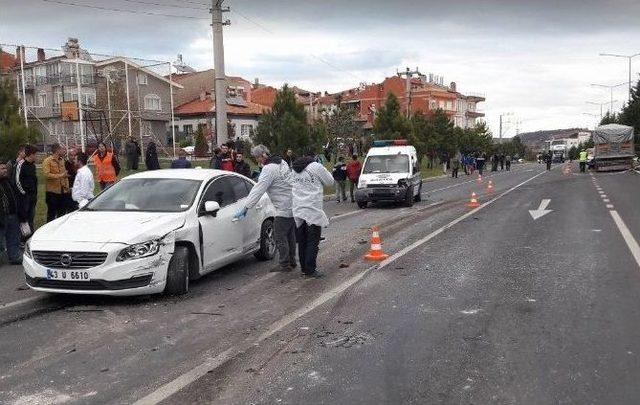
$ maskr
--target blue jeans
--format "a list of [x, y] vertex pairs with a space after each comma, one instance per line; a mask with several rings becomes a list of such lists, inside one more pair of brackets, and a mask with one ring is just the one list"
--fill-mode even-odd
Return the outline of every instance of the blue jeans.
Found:
[[0, 252], [6, 250], [9, 261], [13, 263], [17, 263], [22, 261], [22, 253], [20, 250], [20, 233], [18, 217], [15, 215], [9, 215], [4, 217], [3, 221], [0, 225]]

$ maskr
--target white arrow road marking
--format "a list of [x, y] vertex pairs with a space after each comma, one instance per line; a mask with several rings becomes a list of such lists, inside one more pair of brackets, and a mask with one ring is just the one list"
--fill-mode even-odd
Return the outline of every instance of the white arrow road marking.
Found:
[[554, 210], [548, 210], [546, 209], [549, 204], [551, 200], [549, 199], [542, 199], [538, 209], [536, 210], [529, 210], [529, 212], [533, 219], [536, 220], [549, 213], [553, 211]]

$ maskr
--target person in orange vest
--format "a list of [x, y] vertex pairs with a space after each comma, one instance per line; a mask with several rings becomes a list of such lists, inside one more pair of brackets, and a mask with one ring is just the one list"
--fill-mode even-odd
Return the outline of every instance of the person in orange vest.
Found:
[[96, 168], [96, 178], [100, 185], [101, 190], [105, 190], [114, 184], [120, 169], [116, 156], [112, 152], [108, 151], [104, 142], [99, 142], [97, 150], [93, 157], [93, 161]]

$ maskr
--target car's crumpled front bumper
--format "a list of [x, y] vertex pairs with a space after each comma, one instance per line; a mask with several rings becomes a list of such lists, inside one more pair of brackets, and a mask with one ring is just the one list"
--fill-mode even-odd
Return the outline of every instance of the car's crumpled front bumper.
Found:
[[369, 185], [369, 187], [357, 189], [355, 196], [357, 202], [372, 202], [381, 201], [400, 202], [405, 200], [408, 191], [407, 187], [396, 185]]
[[128, 260], [120, 262], [116, 261], [117, 255], [127, 245], [110, 243], [105, 244], [89, 243], [67, 243], [63, 246], [57, 243], [40, 244], [36, 247], [32, 247], [32, 251], [42, 250], [66, 252], [108, 252], [107, 257], [103, 263], [97, 266], [77, 271], [89, 272], [89, 280], [76, 281], [66, 280], [54, 280], [48, 276], [48, 270], [65, 270], [64, 268], [50, 269], [26, 255], [23, 256], [23, 266], [27, 285], [34, 290], [53, 293], [104, 295], [120, 296], [153, 294], [163, 292], [165, 288], [168, 266], [174, 251], [174, 238], [170, 236], [164, 240], [157, 254], [144, 258]]

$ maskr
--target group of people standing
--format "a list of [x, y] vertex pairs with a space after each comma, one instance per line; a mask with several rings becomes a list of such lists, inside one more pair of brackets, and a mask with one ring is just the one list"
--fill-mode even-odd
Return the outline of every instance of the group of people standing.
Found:
[[498, 154], [496, 153], [491, 156], [491, 160], [492, 166], [491, 171], [493, 172], [497, 171], [499, 166], [501, 171], [505, 170], [510, 171], [512, 157], [508, 155], [506, 156], [502, 153]]
[[272, 156], [265, 145], [257, 145], [251, 152], [254, 158], [262, 167], [257, 183], [252, 189], [246, 200], [245, 204], [235, 215], [236, 220], [244, 218], [249, 210], [256, 206], [263, 194], [267, 194], [275, 207], [274, 234], [279, 257], [279, 266], [271, 271], [291, 272], [297, 267], [296, 256], [296, 245], [297, 243], [298, 259], [304, 276], [317, 278], [323, 275], [317, 268], [317, 258], [323, 227], [328, 226], [329, 221], [323, 210], [324, 187], [334, 185], [334, 177], [324, 166], [316, 161], [315, 154], [311, 152], [302, 157], [293, 160], [291, 166], [280, 156]]
[[338, 203], [345, 201], [346, 203], [347, 199], [346, 194], [347, 180], [349, 184], [349, 190], [351, 202], [355, 203], [354, 191], [357, 187], [362, 167], [357, 155], [353, 154], [349, 162], [345, 163], [343, 157], [338, 157], [336, 165], [334, 165], [332, 175], [335, 182], [336, 198]]
[[210, 162], [210, 168], [220, 170], [236, 172], [250, 178], [252, 177], [250, 165], [244, 161], [244, 157], [241, 150], [236, 150], [232, 141], [231, 145], [224, 144], [214, 149], [213, 157]]

